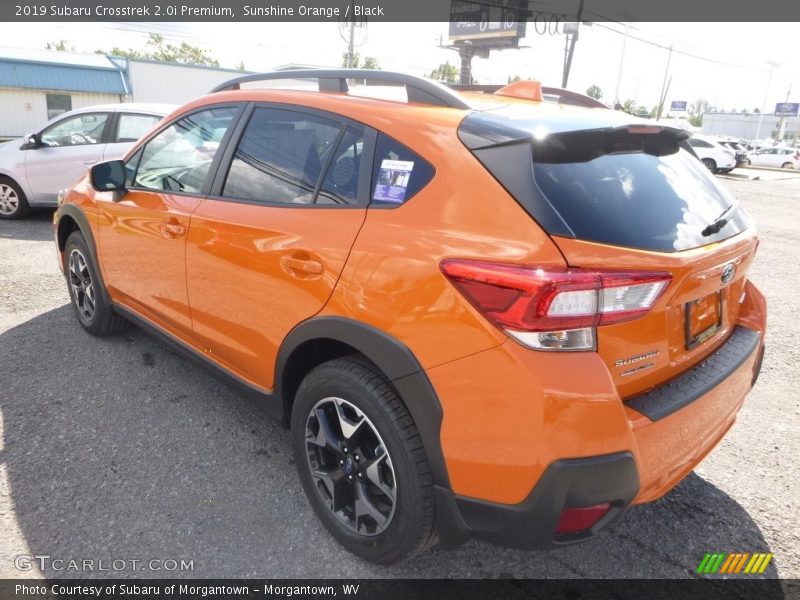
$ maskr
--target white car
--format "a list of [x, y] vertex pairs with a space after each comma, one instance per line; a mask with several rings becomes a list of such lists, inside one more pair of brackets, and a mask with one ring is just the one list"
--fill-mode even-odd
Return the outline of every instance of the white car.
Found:
[[95, 163], [121, 158], [139, 137], [148, 132], [165, 116], [175, 109], [177, 105], [128, 103], [92, 106], [64, 113], [51, 120], [32, 134], [0, 145], [0, 219], [20, 218], [26, 215], [32, 206], [56, 206], [59, 191], [73, 184]]
[[748, 163], [754, 166], [760, 166], [778, 168], [793, 169], [800, 168], [800, 149], [796, 148], [785, 147], [775, 146], [777, 147], [763, 148], [749, 154], [746, 159]]
[[715, 140], [704, 136], [695, 135], [688, 140], [689, 145], [693, 148], [698, 157], [705, 166], [713, 173], [726, 173], [737, 167], [735, 153], [729, 149], [724, 147]]

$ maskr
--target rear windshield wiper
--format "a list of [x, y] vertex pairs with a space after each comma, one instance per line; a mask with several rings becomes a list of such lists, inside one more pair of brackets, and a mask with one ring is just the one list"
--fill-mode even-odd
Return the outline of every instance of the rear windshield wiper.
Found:
[[733, 210], [739, 206], [732, 203], [724, 209], [722, 213], [709, 225], [701, 232], [701, 236], [707, 237], [715, 234], [722, 230], [728, 223], [728, 217]]

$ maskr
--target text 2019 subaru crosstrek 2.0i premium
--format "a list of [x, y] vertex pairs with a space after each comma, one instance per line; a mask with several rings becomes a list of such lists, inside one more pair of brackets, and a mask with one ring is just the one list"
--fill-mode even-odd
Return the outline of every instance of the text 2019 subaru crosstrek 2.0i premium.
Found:
[[[132, 320], [217, 372], [291, 429], [298, 472], [309, 501], [325, 527], [345, 548], [371, 561], [388, 564], [470, 536], [521, 547], [549, 548], [586, 540], [612, 524], [628, 506], [658, 499], [684, 478], [729, 430], [758, 374], [764, 350], [766, 301], [747, 276], [759, 242], [745, 211], [690, 152], [685, 133], [600, 107], [573, 106], [577, 95], [520, 81], [492, 94], [460, 94], [427, 80], [389, 72], [326, 70], [244, 76], [180, 108], [139, 141], [123, 160], [100, 164], [63, 196], [54, 220], [58, 254], [78, 320], [89, 333], [100, 336], [118, 332]], [[319, 90], [257, 89], [260, 79], [318, 79]], [[347, 86], [353, 79], [384, 83], [356, 90]]]

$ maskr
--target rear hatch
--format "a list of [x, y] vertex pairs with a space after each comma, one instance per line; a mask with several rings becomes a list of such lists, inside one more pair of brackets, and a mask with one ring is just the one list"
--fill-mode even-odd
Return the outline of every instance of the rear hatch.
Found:
[[461, 140], [554, 240], [570, 268], [578, 272], [659, 274], [669, 280], [649, 310], [623, 322], [596, 326], [596, 347], [624, 399], [672, 378], [704, 359], [728, 338], [737, 319], [747, 273], [758, 242], [745, 211], [693, 155], [682, 130], [653, 125], [616, 111], [516, 104], [502, 109], [470, 114], [460, 125]]

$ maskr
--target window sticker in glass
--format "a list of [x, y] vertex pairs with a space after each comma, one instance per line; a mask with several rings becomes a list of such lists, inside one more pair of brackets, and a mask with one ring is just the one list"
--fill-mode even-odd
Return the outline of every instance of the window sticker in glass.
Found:
[[374, 200], [400, 204], [404, 201], [413, 169], [414, 165], [414, 161], [405, 161], [384, 159], [382, 162], [372, 199]]

